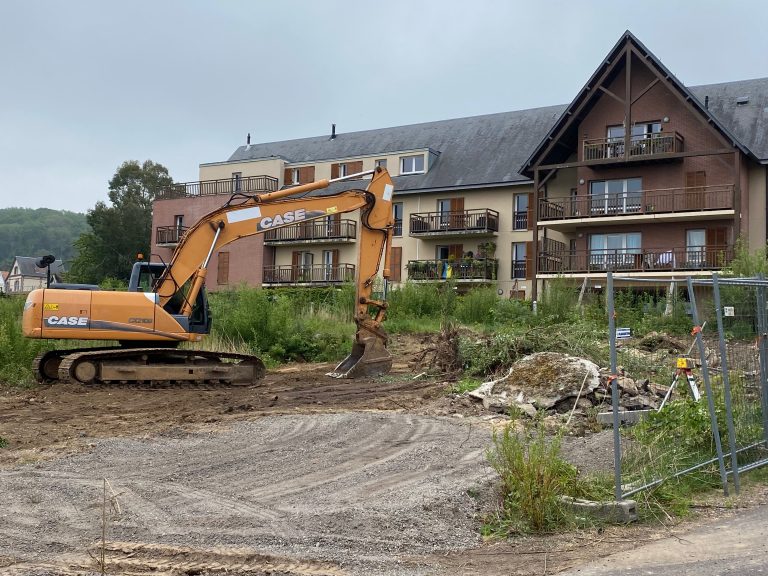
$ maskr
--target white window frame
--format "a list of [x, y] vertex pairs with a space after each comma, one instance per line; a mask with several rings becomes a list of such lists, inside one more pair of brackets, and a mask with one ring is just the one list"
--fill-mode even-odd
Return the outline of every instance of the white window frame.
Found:
[[345, 163], [339, 163], [339, 178], [348, 176], [348, 165]]
[[[525, 279], [527, 270], [525, 268], [527, 257], [527, 249], [526, 242], [512, 242], [512, 279]], [[524, 267], [522, 275], [516, 274], [518, 267], [518, 263], [522, 263]], [[519, 257], [522, 252], [522, 258]]]
[[[403, 216], [403, 202], [395, 202], [392, 204], [393, 214], [393, 219], [395, 223], [400, 222], [400, 229], [399, 233], [396, 233], [396, 229], [393, 233], [393, 235], [398, 236], [402, 236]], [[399, 210], [399, 219], [398, 216], [398, 208]]]
[[[686, 232], [686, 257], [687, 263], [692, 264], [700, 265], [706, 261], [706, 229], [688, 229]], [[693, 243], [695, 236], [700, 236], [700, 243]]]
[[300, 169], [298, 168], [293, 168], [292, 171], [292, 184], [300, 184]]
[[[591, 267], [598, 266], [604, 270], [610, 262], [615, 268], [631, 266], [636, 262], [636, 257], [642, 254], [642, 232], [630, 232], [628, 233], [612, 233], [592, 234], [589, 238], [589, 262]], [[621, 246], [614, 248], [608, 248], [609, 242], [617, 243]], [[600, 243], [600, 247], [595, 246]]]
[[[633, 178], [598, 180], [590, 181], [589, 186], [590, 211], [592, 215], [601, 214], [608, 216], [619, 214], [627, 214], [640, 213], [642, 209], [643, 186], [641, 177], [631, 177]], [[619, 192], [608, 192], [609, 183], [622, 183], [622, 190]], [[629, 191], [629, 181], [639, 181], [640, 189], [638, 190]], [[601, 182], [604, 186], [602, 192], [594, 193], [593, 186]]]
[[[415, 174], [424, 173], [425, 171], [424, 154], [414, 155], [404, 156], [400, 158], [400, 175], [409, 174]], [[421, 162], [421, 169], [417, 169], [417, 161], [419, 158]]]
[[[530, 223], [527, 222], [527, 215], [529, 210], [528, 201], [528, 193], [519, 193], [513, 195], [513, 230], [525, 230], [529, 228]], [[526, 216], [526, 227], [518, 226], [518, 215], [523, 212]], [[520, 205], [521, 198], [524, 198], [526, 206], [524, 210], [520, 210], [519, 203]]]
[[324, 273], [324, 279], [327, 281], [332, 280], [333, 276], [333, 250], [323, 250], [322, 256]]

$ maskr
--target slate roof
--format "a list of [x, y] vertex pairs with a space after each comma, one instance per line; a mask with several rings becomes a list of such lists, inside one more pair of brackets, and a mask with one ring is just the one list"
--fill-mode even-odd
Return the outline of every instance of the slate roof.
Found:
[[[16, 256], [14, 261], [18, 264], [20, 276], [29, 277], [46, 277], [46, 268], [37, 268], [36, 263], [40, 258], [38, 257], [30, 257]], [[51, 266], [51, 271], [52, 275], [60, 276], [65, 270], [61, 259], [57, 259]]]
[[[397, 194], [424, 191], [528, 183], [531, 179], [519, 172], [568, 106], [560, 105], [539, 108], [348, 133], [339, 132], [333, 140], [329, 135], [239, 147], [229, 158], [229, 162], [279, 157], [291, 163], [315, 162], [428, 148], [438, 153], [425, 174], [394, 177]], [[768, 78], [725, 83], [690, 87], [689, 92], [704, 106], [705, 97], [709, 95], [708, 112], [759, 161], [768, 163]], [[332, 194], [342, 189], [361, 186], [341, 182], [324, 191]], [[737, 105], [736, 100], [748, 96], [748, 103]]]

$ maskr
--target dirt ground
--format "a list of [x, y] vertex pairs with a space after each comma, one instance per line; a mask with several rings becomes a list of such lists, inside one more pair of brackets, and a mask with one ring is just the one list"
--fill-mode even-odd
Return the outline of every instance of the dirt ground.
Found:
[[[389, 376], [366, 382], [326, 378], [330, 365], [295, 365], [272, 371], [258, 387], [147, 390], [121, 387], [41, 386], [26, 391], [0, 386], [0, 436], [9, 442], [0, 452], [0, 574], [76, 574], [96, 572], [102, 553], [110, 574], [356, 574], [377, 575], [466, 574], [551, 574], [682, 529], [616, 527], [559, 536], [518, 538], [503, 543], [483, 542], [479, 535], [481, 517], [494, 507], [494, 474], [484, 459], [492, 427], [504, 420], [500, 415], [484, 413], [480, 404], [447, 394], [449, 385], [439, 379], [413, 376], [420, 371], [408, 365], [419, 342], [408, 341], [395, 344], [396, 365]], [[610, 469], [612, 455], [610, 434], [603, 432], [583, 438], [566, 438], [565, 456], [584, 468]], [[754, 501], [766, 501], [762, 491]]]

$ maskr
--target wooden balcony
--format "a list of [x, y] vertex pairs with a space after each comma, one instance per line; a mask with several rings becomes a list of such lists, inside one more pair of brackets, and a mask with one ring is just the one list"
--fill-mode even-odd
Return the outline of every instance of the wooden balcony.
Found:
[[156, 244], [158, 247], [175, 248], [184, 234], [188, 229], [188, 227], [180, 226], [161, 226], [156, 228]]
[[183, 183], [175, 183], [160, 190], [155, 197], [156, 200], [161, 200], [214, 195], [230, 195], [236, 193], [259, 193], [276, 191], [278, 187], [278, 178], [263, 175], [249, 177], [229, 178], [216, 180], [198, 181]]
[[455, 261], [441, 259], [429, 260], [410, 260], [407, 265], [408, 279], [414, 281], [443, 281], [452, 279], [458, 282], [483, 282], [497, 279], [498, 260], [487, 258], [463, 258]]
[[609, 138], [591, 139], [583, 141], [583, 161], [598, 161], [607, 160], [614, 161], [659, 158], [684, 151], [684, 138], [676, 132], [661, 132], [641, 137], [633, 136], [630, 142], [629, 149], [625, 151], [625, 140], [621, 138]]
[[431, 212], [410, 214], [410, 236], [424, 237], [429, 236], [436, 236], [440, 237], [473, 235], [474, 236], [493, 235], [498, 232], [499, 216], [498, 211], [487, 209], [476, 209], [450, 212]]
[[267, 286], [292, 285], [327, 285], [353, 282], [355, 278], [355, 265], [344, 263], [331, 265], [318, 264], [307, 266], [295, 266], [289, 265], [267, 266], [263, 267], [263, 276], [262, 285]]
[[539, 200], [539, 221], [548, 221], [614, 217], [621, 217], [629, 215], [649, 215], [691, 212], [702, 212], [734, 209], [734, 185], [715, 185], [713, 186], [658, 189], [624, 193], [545, 198]]
[[319, 243], [354, 242], [356, 238], [356, 222], [348, 219], [328, 222], [325, 218], [302, 223], [268, 230], [264, 236], [264, 244], [269, 245]]
[[612, 271], [631, 272], [685, 272], [721, 269], [732, 261], [735, 248], [731, 245], [714, 246], [675, 247], [651, 249], [583, 250], [552, 252], [543, 252], [539, 258], [539, 275], [553, 274], [588, 273]]

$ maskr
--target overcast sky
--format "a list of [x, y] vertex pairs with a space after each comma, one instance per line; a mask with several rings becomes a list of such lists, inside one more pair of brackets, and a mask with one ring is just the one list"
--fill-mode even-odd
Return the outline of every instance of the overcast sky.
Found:
[[625, 30], [630, 29], [686, 86], [768, 76], [768, 1], [683, 0], [599, 1], [388, 0], [261, 1], [105, 0], [82, 1], [0, 0], [0, 206], [46, 207], [84, 212], [107, 197], [107, 183], [122, 161], [151, 159], [168, 167], [175, 181], [197, 180], [199, 163], [226, 160], [250, 131], [254, 143], [329, 134], [331, 122], [344, 132], [537, 107], [570, 102]]

